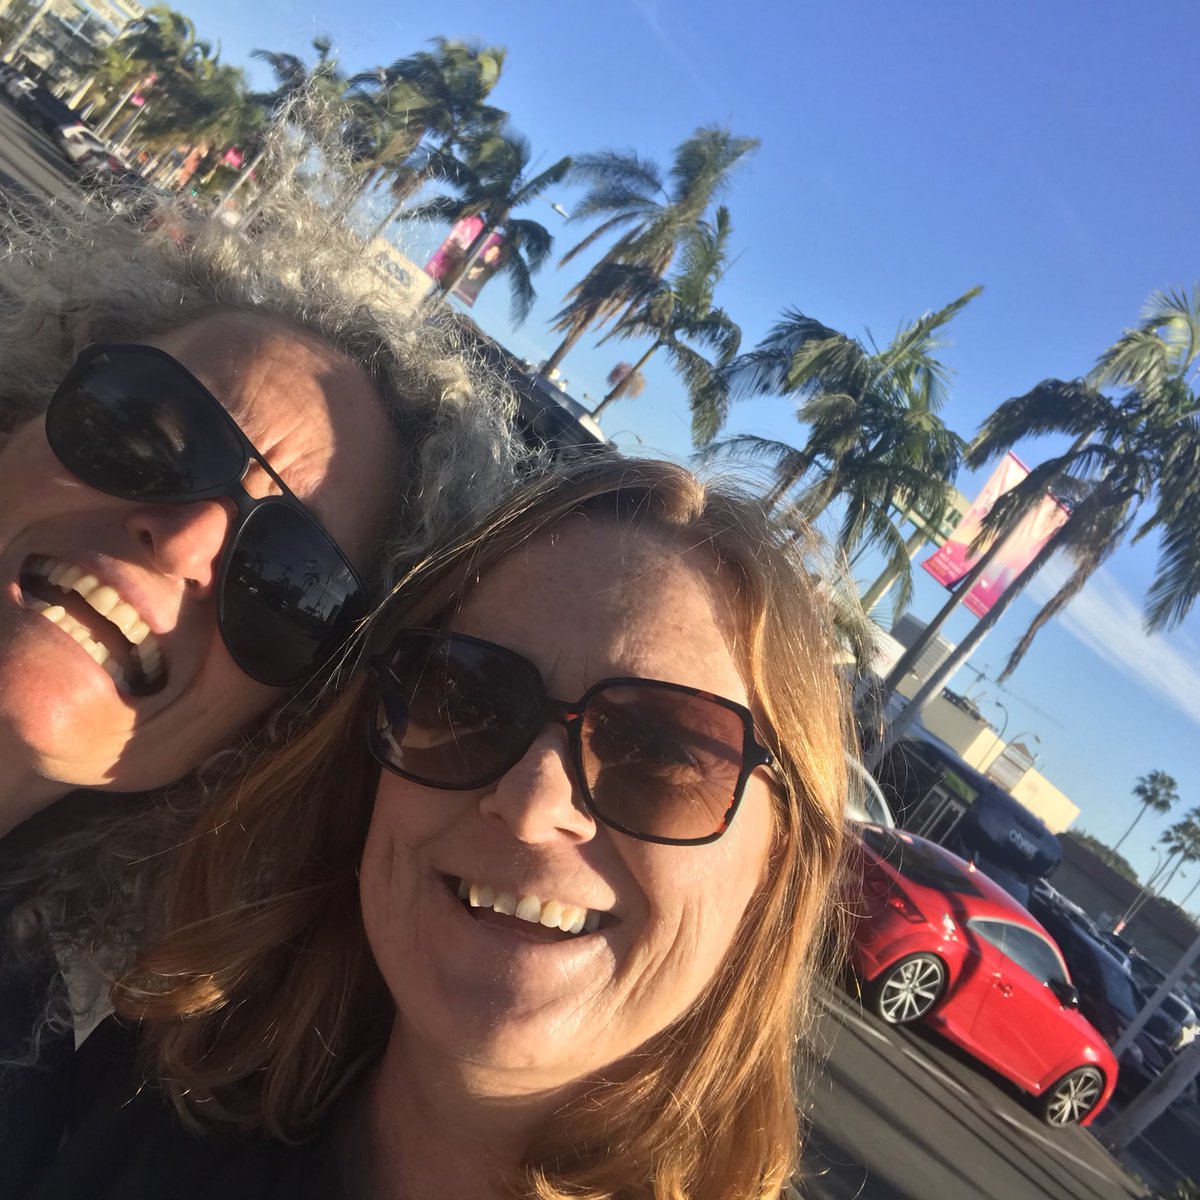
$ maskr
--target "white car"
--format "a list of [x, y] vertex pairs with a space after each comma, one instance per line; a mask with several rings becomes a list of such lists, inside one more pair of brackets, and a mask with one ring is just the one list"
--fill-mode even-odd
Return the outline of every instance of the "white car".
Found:
[[89, 158], [105, 157], [108, 153], [106, 146], [92, 131], [82, 124], [60, 127], [57, 132], [60, 149], [72, 164], [79, 165]]

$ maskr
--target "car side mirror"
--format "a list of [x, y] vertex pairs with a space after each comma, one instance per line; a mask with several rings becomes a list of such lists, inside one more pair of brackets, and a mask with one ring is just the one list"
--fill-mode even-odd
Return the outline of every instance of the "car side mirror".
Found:
[[1079, 1009], [1079, 996], [1075, 986], [1055, 977], [1047, 981], [1047, 985], [1063, 1007], [1070, 1009]]

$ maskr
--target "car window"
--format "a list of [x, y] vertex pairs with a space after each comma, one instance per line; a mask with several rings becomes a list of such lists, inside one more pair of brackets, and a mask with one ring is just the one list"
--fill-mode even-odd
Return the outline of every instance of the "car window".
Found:
[[1098, 944], [1087, 945], [1084, 936], [1060, 941], [1060, 948], [1081, 989], [1091, 993], [1099, 992], [1126, 1020], [1131, 1020], [1143, 1005], [1143, 1000], [1132, 980], [1115, 960]]
[[1043, 982], [1055, 979], [1065, 982], [1071, 982], [1065, 965], [1052, 945], [1039, 935], [1023, 927], [1009, 922], [976, 918], [969, 923], [971, 929], [1035, 978]]
[[943, 892], [972, 896], [982, 896], [981, 892], [965, 871], [944, 853], [929, 844], [912, 838], [901, 833], [869, 825], [861, 828], [863, 842], [903, 876], [917, 884]]

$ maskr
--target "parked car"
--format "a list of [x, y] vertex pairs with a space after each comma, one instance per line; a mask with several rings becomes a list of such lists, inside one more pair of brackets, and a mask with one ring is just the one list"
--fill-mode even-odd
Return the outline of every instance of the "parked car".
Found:
[[78, 114], [43, 85], [36, 85], [20, 92], [15, 99], [15, 106], [28, 122], [53, 137], [59, 128], [81, 124]]
[[1135, 951], [1132, 943], [1115, 931], [1098, 931], [1098, 938], [1107, 945], [1116, 949], [1127, 958]]
[[898, 1025], [921, 1020], [1035, 1097], [1040, 1116], [1050, 1125], [1089, 1124], [1110, 1098], [1117, 1080], [1117, 1063], [1103, 1037], [1078, 1010], [1078, 998], [1062, 955], [1044, 929], [1002, 888], [969, 863], [936, 844], [902, 831], [864, 824], [861, 828], [862, 892], [851, 949], [852, 969], [862, 982], [868, 1007], [885, 1022]]
[[68, 160], [77, 167], [90, 158], [107, 158], [109, 151], [103, 142], [85, 124], [78, 123], [57, 128], [55, 132], [60, 148]]

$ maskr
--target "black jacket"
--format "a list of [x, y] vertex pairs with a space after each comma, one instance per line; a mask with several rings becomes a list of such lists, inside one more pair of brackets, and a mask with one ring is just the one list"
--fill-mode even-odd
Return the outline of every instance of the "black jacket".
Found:
[[111, 1017], [97, 1028], [77, 1054], [75, 1089], [69, 1109], [67, 1137], [57, 1156], [28, 1195], [30, 1200], [203, 1200], [350, 1200], [338, 1178], [329, 1128], [297, 1146], [212, 1131], [196, 1132], [184, 1127], [153, 1085], [138, 1082], [134, 1034], [129, 1028]]
[[[74, 1038], [71, 1032], [43, 1034], [33, 1057], [32, 1036], [55, 989], [66, 989], [57, 962], [48, 944], [40, 952], [24, 949], [20, 955], [0, 940], [0, 1200], [19, 1200], [54, 1153], [63, 1130], [67, 1104], [74, 1082]], [[9, 912], [0, 908], [0, 931], [7, 929]]]

